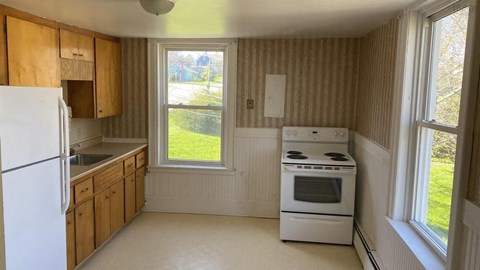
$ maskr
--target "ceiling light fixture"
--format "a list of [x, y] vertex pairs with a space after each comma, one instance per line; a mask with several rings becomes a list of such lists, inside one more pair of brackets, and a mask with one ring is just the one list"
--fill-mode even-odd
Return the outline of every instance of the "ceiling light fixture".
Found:
[[140, 3], [144, 10], [150, 13], [157, 15], [157, 16], [161, 14], [166, 14], [172, 10], [174, 8], [176, 0], [139, 0]]

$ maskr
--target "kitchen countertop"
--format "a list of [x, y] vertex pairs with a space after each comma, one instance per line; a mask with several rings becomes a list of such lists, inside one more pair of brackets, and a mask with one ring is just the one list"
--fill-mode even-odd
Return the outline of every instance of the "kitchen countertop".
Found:
[[141, 143], [101, 143], [96, 145], [76, 151], [75, 154], [108, 154], [113, 156], [102, 161], [91, 165], [85, 166], [70, 165], [70, 175], [71, 183], [93, 172], [98, 169], [105, 167], [112, 164], [117, 160], [132, 154], [137, 151], [143, 148], [147, 147], [147, 144]]

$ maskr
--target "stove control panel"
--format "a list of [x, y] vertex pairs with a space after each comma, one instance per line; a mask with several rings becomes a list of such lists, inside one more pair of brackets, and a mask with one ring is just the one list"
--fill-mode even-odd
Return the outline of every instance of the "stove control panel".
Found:
[[356, 167], [346, 166], [339, 166], [331, 165], [333, 166], [323, 165], [314, 165], [292, 164], [283, 164], [282, 166], [282, 170], [285, 171], [306, 171], [319, 172], [321, 171], [331, 173], [356, 174]]
[[311, 142], [344, 143], [348, 142], [349, 136], [348, 129], [344, 128], [337, 128], [315, 127], [283, 127], [283, 141], [294, 141]]

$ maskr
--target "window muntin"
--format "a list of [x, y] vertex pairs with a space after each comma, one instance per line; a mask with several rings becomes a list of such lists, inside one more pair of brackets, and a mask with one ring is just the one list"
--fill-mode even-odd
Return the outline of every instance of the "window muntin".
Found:
[[225, 98], [224, 67], [226, 62], [224, 49], [181, 48], [165, 48], [165, 58], [164, 65], [166, 86], [165, 87], [163, 112], [165, 121], [164, 155], [163, 162], [173, 164], [190, 164], [199, 165], [203, 164], [218, 165], [224, 165], [225, 142], [224, 138], [225, 132]]
[[426, 72], [427, 84], [422, 96], [424, 97], [419, 110], [421, 114], [417, 124], [418, 131], [416, 148], [417, 152], [416, 163], [415, 192], [411, 223], [441, 256], [445, 258], [448, 241], [448, 233], [450, 217], [457, 143], [458, 127], [460, 116], [460, 104], [462, 92], [463, 75], [467, 34], [469, 7], [465, 7], [447, 14], [442, 17], [433, 19], [435, 15], [427, 19], [430, 26], [429, 56], [426, 60]]

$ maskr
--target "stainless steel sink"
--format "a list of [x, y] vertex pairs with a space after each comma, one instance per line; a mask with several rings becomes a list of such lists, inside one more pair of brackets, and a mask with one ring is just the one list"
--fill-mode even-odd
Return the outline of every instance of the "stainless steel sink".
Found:
[[69, 157], [70, 161], [70, 165], [86, 166], [95, 164], [108, 158], [112, 157], [114, 155], [102, 154], [76, 154]]

